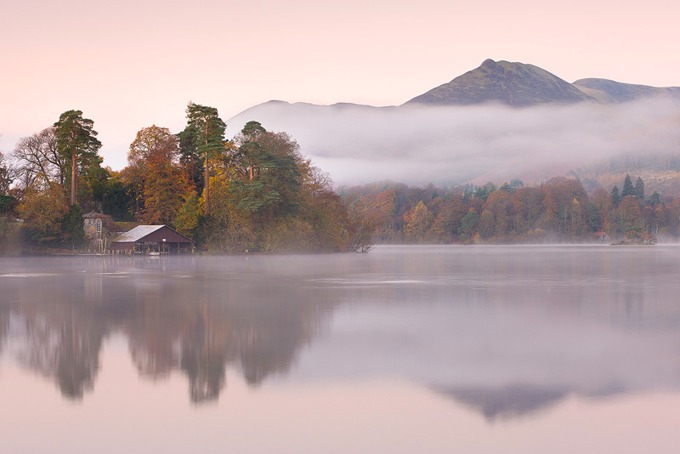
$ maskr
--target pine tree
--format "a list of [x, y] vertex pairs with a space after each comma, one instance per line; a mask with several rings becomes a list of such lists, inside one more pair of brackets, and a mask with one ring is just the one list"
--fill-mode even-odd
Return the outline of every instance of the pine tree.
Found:
[[621, 198], [624, 198], [628, 196], [635, 196], [635, 188], [633, 185], [632, 180], [629, 174], [627, 174], [624, 180], [623, 189], [621, 193]]
[[70, 168], [67, 173], [71, 181], [70, 190], [70, 205], [77, 205], [77, 182], [79, 171], [90, 165], [100, 165], [101, 159], [96, 155], [101, 146], [101, 142], [96, 138], [97, 133], [93, 128], [93, 121], [82, 117], [82, 110], [70, 110], [61, 114], [59, 120], [54, 125], [58, 152], [65, 162], [70, 162]]
[[644, 201], [645, 186], [643, 181], [639, 176], [636, 181], [634, 189], [636, 198], [641, 201]]
[[186, 112], [188, 123], [186, 128], [180, 135], [180, 141], [183, 155], [189, 160], [193, 154], [194, 159], [203, 159], [204, 210], [207, 217], [210, 213], [210, 200], [209, 187], [210, 169], [209, 162], [218, 155], [224, 148], [226, 125], [220, 117], [216, 108], [196, 104], [189, 102]]
[[621, 195], [617, 186], [612, 187], [611, 196], [612, 205], [613, 207], [617, 207], [622, 199]]

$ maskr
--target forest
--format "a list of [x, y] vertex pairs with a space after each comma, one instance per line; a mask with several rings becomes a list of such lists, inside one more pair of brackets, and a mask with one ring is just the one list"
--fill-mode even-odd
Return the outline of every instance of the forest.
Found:
[[127, 166], [119, 172], [103, 167], [94, 122], [77, 110], [65, 111], [53, 125], [20, 140], [9, 156], [0, 155], [0, 246], [13, 234], [18, 234], [31, 251], [84, 248], [83, 213], [96, 212], [110, 216], [114, 230], [122, 231], [137, 224], [166, 224], [194, 240], [199, 250], [218, 253], [271, 252], [315, 252], [368, 251], [373, 243], [420, 244], [426, 243], [447, 244], [573, 242], [607, 242], [654, 243], [657, 238], [676, 239], [680, 233], [680, 199], [645, 193], [645, 182], [627, 175], [620, 187], [585, 189], [579, 178], [556, 177], [536, 186], [525, 186], [519, 179], [503, 184], [411, 187], [400, 183], [386, 182], [334, 189], [331, 177], [302, 156], [297, 142], [284, 132], [272, 132], [256, 121], [249, 121], [234, 138], [225, 139], [225, 125], [216, 108], [189, 103], [186, 110], [186, 127], [177, 133], [155, 125], [139, 130], [129, 148]]
[[657, 191], [646, 197], [644, 181], [638, 177], [634, 183], [630, 175], [626, 175], [621, 188], [615, 186], [609, 191], [600, 187], [589, 193], [577, 178], [555, 177], [538, 186], [530, 187], [517, 180], [496, 187], [492, 182], [479, 187], [469, 185], [451, 188], [441, 188], [431, 185], [421, 188], [390, 182], [340, 188], [339, 192], [348, 205], [359, 211], [373, 230], [374, 240], [379, 243], [459, 243], [463, 244], [486, 243], [607, 242], [642, 243], [655, 243], [656, 239], [675, 240], [680, 234], [680, 198], [662, 197]]
[[269, 132], [258, 122], [248, 122], [237, 136], [230, 140], [225, 139], [225, 125], [216, 108], [189, 103], [186, 112], [187, 126], [177, 134], [155, 125], [139, 130], [130, 146], [127, 166], [118, 172], [104, 167], [98, 152], [101, 146], [93, 122], [77, 110], [65, 111], [53, 125], [19, 141], [13, 153], [1, 161], [0, 212], [5, 214], [4, 224], [0, 226], [0, 237], [7, 236], [11, 217], [20, 218], [23, 241], [35, 250], [60, 248], [77, 249], [84, 247], [83, 214], [93, 212], [106, 214], [121, 227], [143, 224], [166, 224], [193, 239], [200, 250], [211, 252], [328, 252], [361, 250], [363, 241], [355, 226], [359, 225], [335, 192], [330, 177], [301, 155], [298, 144], [284, 132]]

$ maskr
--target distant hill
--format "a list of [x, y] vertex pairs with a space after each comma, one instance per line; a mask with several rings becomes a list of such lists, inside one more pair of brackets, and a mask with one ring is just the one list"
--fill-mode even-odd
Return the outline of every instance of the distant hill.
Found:
[[572, 84], [587, 95], [604, 103], [620, 103], [633, 101], [645, 98], [656, 97], [668, 97], [680, 100], [680, 87], [673, 87], [661, 88], [643, 85], [629, 84], [598, 78], [589, 78], [576, 81]]
[[412, 103], [440, 105], [467, 105], [491, 102], [498, 102], [512, 106], [527, 106], [550, 103], [560, 104], [571, 103], [593, 100], [590, 96], [571, 84], [545, 70], [533, 65], [503, 61], [496, 62], [488, 58], [477, 68], [425, 93], [410, 100], [407, 104]]
[[621, 83], [603, 79], [583, 79], [571, 84], [543, 69], [528, 64], [486, 60], [482, 65], [399, 106], [378, 107], [345, 103], [325, 105], [271, 101], [249, 108], [227, 121], [229, 135], [236, 135], [247, 121], [258, 120], [267, 130], [288, 132], [300, 145], [302, 153], [328, 172], [338, 184], [358, 184], [390, 179], [411, 184], [482, 184], [489, 181], [499, 183], [518, 178], [531, 185], [570, 172], [607, 188], [627, 173], [644, 176], [649, 188], [664, 193], [680, 194], [680, 166], [671, 158], [680, 151], [680, 87], [661, 88]]

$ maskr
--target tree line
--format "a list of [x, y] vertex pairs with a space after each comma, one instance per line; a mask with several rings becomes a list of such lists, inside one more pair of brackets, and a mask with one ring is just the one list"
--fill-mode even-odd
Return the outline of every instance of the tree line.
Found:
[[9, 159], [0, 155], [0, 213], [12, 213], [22, 219], [27, 241], [38, 247], [79, 246], [83, 240], [82, 214], [93, 211], [110, 215], [114, 221], [128, 221], [146, 224], [165, 224], [194, 239], [201, 248], [215, 252], [345, 251], [362, 249], [360, 224], [335, 192], [330, 177], [301, 155], [298, 144], [286, 133], [267, 131], [259, 122], [251, 121], [232, 139], [225, 139], [226, 126], [215, 107], [189, 103], [186, 110], [187, 126], [177, 134], [156, 125], [140, 129], [130, 146], [127, 166], [119, 172], [103, 167], [99, 151], [101, 147], [93, 121], [84, 117], [82, 111], [72, 110], [63, 113], [53, 125], [19, 141]]
[[646, 197], [643, 179], [638, 178], [636, 182], [627, 174], [620, 190], [617, 185], [610, 191], [600, 188], [588, 193], [579, 179], [563, 177], [553, 178], [538, 186], [530, 187], [517, 180], [496, 187], [492, 182], [479, 187], [471, 185], [451, 188], [444, 188], [433, 186], [415, 187], [389, 182], [340, 188], [339, 192], [347, 204], [362, 214], [364, 221], [374, 232], [374, 240], [379, 243], [516, 243], [606, 241], [653, 242], [659, 237], [676, 239], [680, 234], [680, 198], [663, 197], [656, 192]]
[[[226, 126], [215, 108], [191, 103], [186, 107], [187, 126], [177, 133], [155, 125], [141, 129], [129, 147], [128, 165], [119, 172], [103, 167], [94, 123], [77, 110], [65, 111], [54, 125], [19, 141], [11, 156], [0, 156], [0, 213], [11, 213], [21, 218], [26, 239], [37, 246], [77, 246], [83, 239], [82, 214], [92, 210], [110, 215], [114, 220], [151, 224], [165, 224], [194, 239], [201, 249], [218, 252], [343, 251], [367, 251], [373, 243], [509, 243], [625, 240], [632, 242], [652, 242], [658, 237], [680, 237], [680, 199], [654, 193], [646, 196], [644, 180], [627, 175], [620, 188], [586, 190], [578, 178], [558, 177], [532, 188], [516, 180], [497, 187], [492, 183], [444, 188], [435, 186], [415, 187], [389, 182], [334, 189], [330, 177], [301, 155], [298, 144], [284, 132], [269, 132], [259, 123], [251, 120], [233, 139], [225, 139]], [[7, 233], [7, 223], [0, 218], [0, 238]]]

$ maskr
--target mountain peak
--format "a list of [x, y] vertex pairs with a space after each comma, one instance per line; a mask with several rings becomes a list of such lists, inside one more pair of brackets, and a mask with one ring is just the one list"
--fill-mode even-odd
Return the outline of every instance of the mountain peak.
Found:
[[579, 102], [593, 99], [574, 86], [551, 73], [536, 66], [516, 62], [498, 61], [487, 59], [479, 67], [460, 76], [413, 99], [409, 103], [444, 105], [465, 105], [496, 102], [519, 107], [540, 104], [561, 104]]

